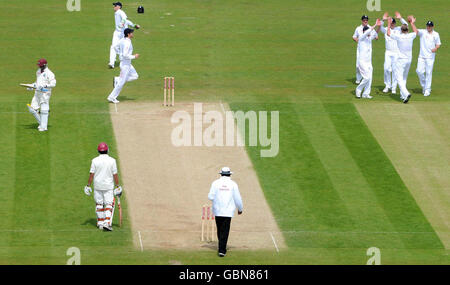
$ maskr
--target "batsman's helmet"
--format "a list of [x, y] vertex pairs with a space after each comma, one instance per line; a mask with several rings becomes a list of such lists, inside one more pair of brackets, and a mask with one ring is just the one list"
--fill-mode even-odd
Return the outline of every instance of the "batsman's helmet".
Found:
[[102, 142], [98, 145], [97, 151], [98, 150], [100, 152], [108, 151], [108, 145], [106, 143]]
[[39, 58], [37, 65], [40, 67], [46, 66], [47, 64], [47, 60], [43, 58], [41, 58], [40, 60]]

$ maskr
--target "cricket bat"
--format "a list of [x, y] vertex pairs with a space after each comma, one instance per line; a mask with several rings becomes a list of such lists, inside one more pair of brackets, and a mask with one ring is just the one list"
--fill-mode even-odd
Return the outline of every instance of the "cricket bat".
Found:
[[119, 212], [119, 227], [122, 227], [122, 210], [121, 206], [120, 197], [117, 197], [118, 206]]
[[35, 84], [30, 84], [20, 83], [20, 86], [30, 88], [36, 89], [34, 85]]

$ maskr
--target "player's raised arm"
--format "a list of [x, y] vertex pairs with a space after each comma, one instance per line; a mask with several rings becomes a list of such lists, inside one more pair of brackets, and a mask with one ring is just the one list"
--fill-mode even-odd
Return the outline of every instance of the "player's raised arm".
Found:
[[412, 15], [410, 15], [409, 17], [408, 15], [408, 20], [410, 23], [414, 32], [417, 36], [419, 33], [419, 32], [416, 26], [415, 25], [416, 18]]
[[[390, 38], [391, 34], [391, 28], [392, 18], [390, 17], [389, 16], [388, 21], [387, 34]], [[398, 13], [397, 11], [396, 13]]]

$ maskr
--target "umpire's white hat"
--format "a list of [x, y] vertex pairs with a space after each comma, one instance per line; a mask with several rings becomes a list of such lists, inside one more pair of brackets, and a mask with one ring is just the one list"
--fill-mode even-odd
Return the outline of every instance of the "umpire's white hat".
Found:
[[223, 167], [219, 173], [219, 174], [224, 175], [231, 175], [232, 173], [229, 167]]

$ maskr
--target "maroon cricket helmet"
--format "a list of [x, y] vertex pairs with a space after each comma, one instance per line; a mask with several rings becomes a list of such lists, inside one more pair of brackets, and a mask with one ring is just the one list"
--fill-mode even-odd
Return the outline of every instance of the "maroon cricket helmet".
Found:
[[42, 58], [40, 59], [39, 59], [37, 64], [39, 67], [43, 67], [43, 66], [47, 65], [47, 60], [43, 58]]
[[106, 143], [102, 142], [98, 145], [97, 151], [98, 150], [100, 152], [108, 151], [108, 145]]

